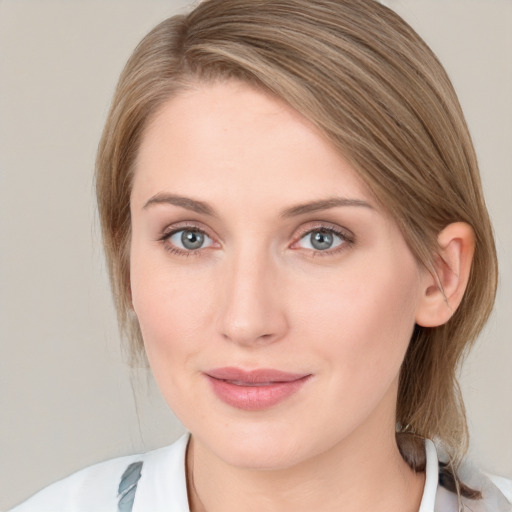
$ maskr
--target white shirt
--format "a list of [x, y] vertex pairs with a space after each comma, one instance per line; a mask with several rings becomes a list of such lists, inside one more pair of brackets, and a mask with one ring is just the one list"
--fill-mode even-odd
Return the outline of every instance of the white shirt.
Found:
[[[185, 456], [189, 435], [186, 434], [169, 446], [140, 455], [121, 457], [91, 466], [47, 487], [19, 506], [14, 508], [10, 512], [118, 512], [118, 498], [117, 493], [121, 477], [129, 464], [139, 461], [143, 462], [141, 477], [137, 486], [132, 512], [190, 512], [187, 497], [185, 465]], [[438, 458], [434, 443], [426, 440], [426, 480], [420, 507], [418, 512], [458, 512], [457, 496], [438, 485]], [[464, 502], [469, 512], [512, 512], [512, 482], [505, 479], [492, 479], [483, 478], [479, 483], [484, 496], [483, 500]]]

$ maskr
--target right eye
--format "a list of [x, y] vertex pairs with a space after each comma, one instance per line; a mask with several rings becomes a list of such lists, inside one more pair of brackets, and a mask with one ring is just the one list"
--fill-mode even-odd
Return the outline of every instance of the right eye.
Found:
[[181, 229], [166, 235], [165, 240], [175, 248], [182, 251], [193, 251], [205, 248], [210, 246], [214, 243], [211, 238], [201, 230], [195, 229]]

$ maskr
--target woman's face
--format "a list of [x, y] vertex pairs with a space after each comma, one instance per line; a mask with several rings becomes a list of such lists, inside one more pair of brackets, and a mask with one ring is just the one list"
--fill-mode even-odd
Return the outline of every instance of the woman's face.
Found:
[[202, 447], [232, 465], [256, 468], [285, 468], [355, 439], [393, 433], [398, 373], [412, 332], [423, 289], [423, 274], [393, 220], [382, 210], [351, 167], [307, 120], [279, 101], [238, 82], [225, 82], [184, 91], [160, 109], [145, 131], [137, 161], [132, 196], [131, 285], [134, 311], [138, 317], [152, 371], [167, 402]]

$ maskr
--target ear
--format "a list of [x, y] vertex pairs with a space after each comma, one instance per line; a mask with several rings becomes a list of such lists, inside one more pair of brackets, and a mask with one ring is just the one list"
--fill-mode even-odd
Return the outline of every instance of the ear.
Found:
[[473, 229], [467, 223], [458, 222], [447, 225], [438, 236], [438, 251], [434, 258], [435, 276], [425, 271], [416, 314], [416, 324], [425, 327], [435, 327], [446, 323], [455, 312], [463, 297], [469, 278], [475, 245], [475, 238]]

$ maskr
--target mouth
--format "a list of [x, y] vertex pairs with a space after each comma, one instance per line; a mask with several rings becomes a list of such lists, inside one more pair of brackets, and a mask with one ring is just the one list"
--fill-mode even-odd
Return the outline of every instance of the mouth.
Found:
[[271, 369], [262, 369], [247, 371], [233, 367], [227, 367], [209, 370], [204, 373], [216, 396], [225, 403], [235, 408], [250, 411], [254, 411], [266, 409], [284, 401], [297, 393], [312, 375], [292, 373]]

